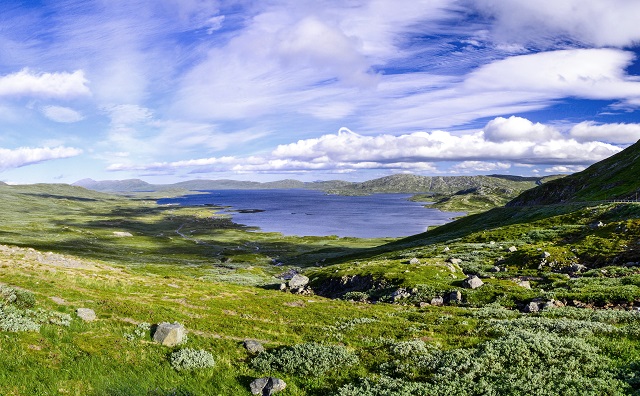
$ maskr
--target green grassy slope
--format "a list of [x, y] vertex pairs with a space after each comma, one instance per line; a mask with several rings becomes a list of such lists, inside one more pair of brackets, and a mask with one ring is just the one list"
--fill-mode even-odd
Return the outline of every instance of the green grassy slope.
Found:
[[640, 191], [640, 141], [622, 151], [593, 165], [581, 172], [556, 180], [551, 181], [535, 189], [526, 192], [516, 198], [507, 205], [511, 206], [541, 205], [567, 202], [574, 202], [619, 199], [635, 199]]

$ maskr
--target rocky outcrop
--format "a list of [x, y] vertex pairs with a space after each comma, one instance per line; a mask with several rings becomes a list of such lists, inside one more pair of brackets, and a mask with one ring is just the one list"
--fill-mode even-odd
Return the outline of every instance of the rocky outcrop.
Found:
[[463, 287], [467, 288], [474, 289], [481, 287], [484, 283], [478, 276], [474, 275], [470, 276], [464, 280], [463, 281], [462, 283]]

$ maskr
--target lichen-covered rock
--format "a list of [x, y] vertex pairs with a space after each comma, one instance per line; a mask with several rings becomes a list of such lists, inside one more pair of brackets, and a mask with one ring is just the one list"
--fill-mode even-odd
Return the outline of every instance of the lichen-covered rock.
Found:
[[304, 288], [309, 282], [309, 278], [305, 276], [298, 274], [296, 274], [289, 280], [288, 285], [290, 289], [295, 289]]
[[534, 313], [539, 312], [540, 308], [539, 304], [537, 302], [533, 301], [532, 301], [525, 305], [524, 310], [525, 313]]
[[440, 306], [444, 305], [444, 301], [443, 297], [435, 297], [431, 300], [430, 304], [434, 306]]
[[282, 380], [277, 378], [271, 377], [262, 377], [264, 378], [259, 378], [251, 382], [250, 387], [251, 393], [254, 395], [270, 396], [274, 393], [284, 390], [286, 387], [286, 383]]
[[420, 260], [417, 258], [412, 258], [409, 262], [409, 264], [414, 265], [420, 264]]
[[250, 354], [257, 354], [263, 352], [265, 350], [262, 344], [259, 342], [255, 340], [250, 339], [246, 339], [243, 343], [244, 346]]
[[474, 275], [470, 276], [463, 281], [462, 285], [466, 288], [475, 289], [480, 287], [484, 284], [482, 280], [478, 277]]
[[166, 346], [172, 347], [181, 343], [186, 339], [186, 329], [181, 324], [177, 323], [170, 323], [164, 322], [157, 325], [157, 327], [153, 336], [154, 341]]
[[78, 308], [76, 311], [77, 316], [81, 319], [86, 322], [91, 322], [95, 320], [96, 316], [95, 311], [89, 308]]

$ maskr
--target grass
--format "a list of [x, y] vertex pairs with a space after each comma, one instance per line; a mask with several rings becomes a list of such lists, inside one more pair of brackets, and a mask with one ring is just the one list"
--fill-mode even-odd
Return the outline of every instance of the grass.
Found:
[[[69, 327], [44, 322], [38, 331], [0, 332], [0, 395], [248, 395], [251, 380], [271, 374], [287, 382], [283, 395], [483, 394], [631, 394], [640, 388], [636, 373], [640, 356], [640, 319], [630, 308], [640, 304], [640, 267], [623, 265], [640, 261], [640, 205], [582, 204], [496, 209], [461, 219], [413, 237], [397, 240], [360, 240], [351, 238], [289, 237], [247, 229], [216, 213], [216, 208], [159, 206], [147, 198], [117, 197], [66, 186], [0, 186], [3, 210], [0, 218], [0, 283], [22, 292], [32, 308], [72, 315]], [[363, 303], [314, 295], [297, 295], [277, 290], [278, 274], [292, 269], [303, 271], [316, 291], [339, 298], [349, 286], [366, 298]], [[181, 322], [188, 330], [188, 343], [171, 349], [153, 342], [149, 334], [136, 335], [139, 323]], [[191, 355], [216, 363], [191, 370], [175, 370], [171, 364], [171, 354], [185, 348], [195, 351]], [[568, 306], [531, 314], [520, 313], [525, 303], [554, 299]], [[440, 306], [419, 304], [455, 291], [462, 292], [462, 302]], [[260, 340], [268, 351], [258, 360], [241, 345], [245, 338]], [[481, 276], [486, 285], [474, 290], [462, 288], [462, 280], [471, 273]], [[93, 308], [98, 320], [86, 323], [75, 316], [76, 308]], [[566, 269], [577, 262], [586, 267], [575, 274]], [[304, 359], [304, 367], [292, 364], [289, 357]], [[118, 237], [113, 232], [128, 232], [131, 237]], [[530, 289], [517, 283], [527, 279]], [[475, 389], [480, 378], [489, 378]], [[529, 353], [533, 360], [520, 359]]]

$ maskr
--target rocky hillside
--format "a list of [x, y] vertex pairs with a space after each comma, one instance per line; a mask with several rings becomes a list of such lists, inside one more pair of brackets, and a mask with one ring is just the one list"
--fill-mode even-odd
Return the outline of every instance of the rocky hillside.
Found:
[[555, 204], [559, 203], [593, 201], [618, 199], [635, 200], [640, 192], [640, 141], [621, 152], [595, 164], [583, 171], [561, 179], [551, 181], [537, 188], [525, 192], [507, 204], [509, 206], [522, 206]]

